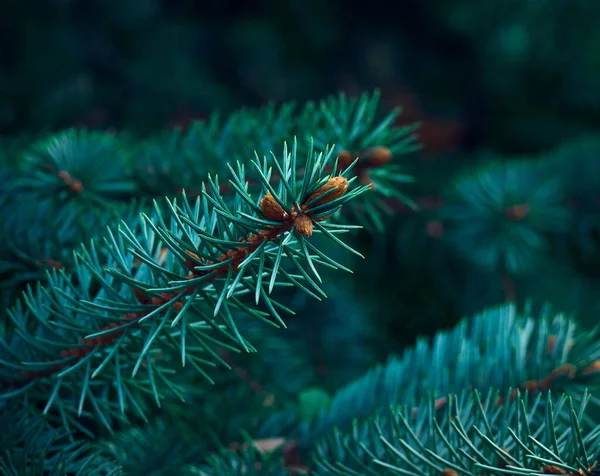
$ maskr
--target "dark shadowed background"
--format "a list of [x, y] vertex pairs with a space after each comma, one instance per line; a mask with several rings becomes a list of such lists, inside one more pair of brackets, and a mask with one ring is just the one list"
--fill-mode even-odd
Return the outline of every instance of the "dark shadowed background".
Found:
[[469, 147], [484, 144], [506, 151], [533, 151], [553, 144], [559, 130], [562, 136], [594, 129], [600, 119], [600, 61], [595, 53], [600, 35], [593, 19], [598, 12], [594, 2], [491, 0], [483, 3], [464, 0], [421, 0], [353, 2], [306, 0], [273, 1], [95, 0], [7, 0], [0, 8], [0, 130], [9, 133], [79, 124], [102, 127], [125, 127], [146, 131], [172, 124], [184, 124], [190, 117], [201, 117], [216, 108], [227, 111], [237, 107], [261, 105], [268, 101], [303, 100], [342, 90], [355, 91], [380, 87], [390, 104], [403, 104], [411, 118], [427, 118], [426, 137], [430, 146], [443, 149], [459, 144]]

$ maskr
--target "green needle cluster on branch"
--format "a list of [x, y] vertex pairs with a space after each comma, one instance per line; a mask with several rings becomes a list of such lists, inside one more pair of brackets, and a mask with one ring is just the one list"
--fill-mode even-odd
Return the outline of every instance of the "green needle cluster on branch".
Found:
[[600, 435], [597, 420], [600, 410], [600, 401], [594, 396], [600, 384], [600, 347], [596, 333], [578, 329], [576, 323], [546, 308], [537, 316], [527, 309], [519, 313], [514, 305], [505, 305], [464, 320], [449, 332], [438, 332], [431, 343], [421, 338], [414, 348], [376, 368], [337, 393], [330, 404], [308, 425], [300, 425], [300, 440], [310, 442], [319, 439], [316, 456], [320, 469], [316, 474], [441, 474], [445, 468], [461, 475], [496, 474], [548, 474], [548, 466], [562, 467], [574, 472], [561, 474], [589, 474], [600, 453]]
[[[0, 197], [0, 208], [3, 218], [0, 228], [0, 237], [6, 245], [0, 249], [0, 273], [3, 288], [14, 294], [3, 293], [3, 297], [12, 299], [30, 281], [43, 279], [47, 268], [71, 268], [73, 261], [72, 249], [101, 235], [100, 231], [119, 222], [118, 216], [133, 226], [141, 211], [150, 212], [146, 203], [158, 198], [177, 196], [184, 189], [189, 198], [201, 194], [200, 185], [209, 174], [225, 178], [219, 185], [222, 196], [227, 201], [232, 194], [228, 164], [246, 163], [257, 153], [261, 157], [270, 155], [271, 151], [280, 151], [283, 143], [298, 137], [298, 157], [306, 157], [311, 143], [317, 151], [323, 151], [330, 143], [336, 156], [345, 151], [350, 153], [338, 165], [345, 169], [360, 155], [354, 172], [361, 182], [373, 184], [376, 193], [363, 195], [360, 201], [350, 201], [345, 208], [344, 217], [351, 222], [367, 227], [382, 227], [382, 215], [391, 215], [395, 203], [409, 202], [397, 185], [412, 181], [401, 163], [388, 160], [392, 155], [397, 158], [417, 149], [415, 126], [392, 127], [401, 110], [381, 115], [379, 110], [380, 94], [376, 92], [349, 99], [343, 94], [318, 102], [310, 102], [300, 107], [293, 103], [276, 106], [272, 104], [257, 110], [242, 110], [223, 118], [216, 112], [204, 121], [194, 123], [186, 131], [174, 130], [151, 138], [136, 138], [125, 133], [113, 134], [83, 130], [69, 130], [46, 137], [39, 137], [29, 146], [25, 139], [12, 141], [10, 152], [11, 159], [0, 175], [3, 193]], [[258, 194], [263, 186], [251, 167], [248, 187]], [[372, 159], [373, 150], [384, 150], [388, 155], [385, 161]], [[275, 170], [272, 177], [275, 184], [279, 171]], [[303, 164], [299, 163], [298, 176], [302, 174]]]
[[[75, 251], [73, 280], [64, 272], [52, 272], [46, 285], [26, 292], [23, 302], [8, 312], [11, 328], [3, 336], [2, 378], [8, 395], [41, 399], [46, 395], [45, 413], [56, 409], [65, 423], [88, 412], [110, 429], [112, 418], [118, 418], [130, 408], [141, 412], [143, 394], [150, 395], [159, 403], [166, 391], [183, 399], [180, 390], [171, 383], [160, 363], [169, 354], [177, 355], [181, 362], [210, 378], [205, 369], [221, 361], [214, 348], [224, 347], [234, 351], [255, 351], [239, 332], [234, 317], [237, 313], [246, 313], [267, 324], [285, 326], [281, 313], [293, 312], [270, 295], [276, 286], [295, 286], [318, 298], [321, 294], [317, 265], [343, 269], [308, 240], [314, 231], [349, 249], [337, 236], [349, 227], [326, 222], [343, 204], [367, 190], [368, 185], [348, 190], [353, 180], [344, 177], [352, 168], [344, 170], [341, 175], [324, 174], [324, 168], [332, 156], [331, 149], [318, 153], [309, 151], [301, 181], [297, 179], [297, 153], [295, 144], [290, 151], [285, 144], [282, 158], [257, 158], [250, 163], [258, 176], [265, 193], [262, 198], [249, 194], [244, 164], [231, 169], [231, 184], [236, 193], [230, 206], [221, 196], [218, 179], [210, 179], [196, 200], [167, 201], [168, 216], [157, 206], [155, 216], [143, 215], [136, 230], [123, 221], [117, 233], [109, 231], [103, 242], [94, 242]], [[266, 197], [282, 212], [276, 218], [265, 205]], [[269, 183], [273, 167], [280, 173], [276, 185]]]

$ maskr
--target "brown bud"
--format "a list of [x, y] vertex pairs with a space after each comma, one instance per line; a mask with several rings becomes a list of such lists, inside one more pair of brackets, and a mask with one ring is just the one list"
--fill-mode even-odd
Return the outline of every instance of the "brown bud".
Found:
[[315, 206], [328, 203], [342, 196], [347, 190], [349, 186], [348, 181], [345, 177], [337, 176], [329, 179], [327, 183], [320, 187], [310, 195], [307, 201], [308, 202], [333, 189], [334, 190], [310, 206]]
[[62, 170], [58, 172], [58, 177], [70, 187], [73, 192], [77, 193], [81, 193], [84, 189], [82, 182], [78, 180], [73, 178], [66, 170]]
[[62, 170], [58, 172], [58, 177], [66, 183], [71, 183], [69, 182], [73, 179], [72, 178], [68, 171]]
[[525, 219], [531, 210], [531, 206], [527, 203], [515, 205], [506, 209], [505, 213], [507, 217], [511, 220], [515, 221], [519, 221]]
[[364, 154], [368, 157], [369, 165], [376, 167], [381, 166], [387, 163], [391, 160], [392, 156], [390, 149], [382, 146], [371, 148], [366, 150]]
[[267, 220], [274, 221], [278, 222], [283, 220], [286, 214], [284, 210], [281, 206], [268, 191], [263, 197], [260, 202], [260, 206], [264, 216]]
[[311, 218], [304, 214], [300, 214], [295, 217], [294, 223], [295, 227], [299, 234], [303, 236], [308, 237], [312, 236], [313, 228], [313, 224]]
[[71, 190], [76, 193], [80, 193], [83, 192], [84, 188], [84, 187], [81, 181], [75, 179], [71, 182], [70, 186]]

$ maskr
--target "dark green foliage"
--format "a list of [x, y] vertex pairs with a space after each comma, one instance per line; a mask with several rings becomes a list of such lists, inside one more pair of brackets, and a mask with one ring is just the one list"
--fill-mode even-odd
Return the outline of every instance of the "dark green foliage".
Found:
[[318, 447], [316, 474], [363, 475], [411, 474], [439, 475], [446, 469], [457, 471], [460, 475], [473, 476], [481, 474], [500, 475], [504, 474], [523, 475], [549, 474], [544, 468], [550, 466], [561, 468], [573, 474], [590, 474], [597, 461], [600, 432], [597, 428], [584, 434], [581, 428], [585, 405], [576, 406], [566, 397], [553, 402], [552, 398], [540, 395], [529, 403], [519, 395], [513, 402], [498, 406], [497, 400], [501, 393], [494, 391], [482, 394], [476, 391], [465, 392], [457, 396], [451, 395], [446, 403], [447, 409], [438, 410], [433, 398], [416, 408], [406, 407], [394, 408], [365, 423], [356, 423], [347, 436], [336, 432]]
[[160, 420], [141, 427], [134, 427], [117, 434], [109, 441], [99, 445], [106, 454], [110, 455], [113, 466], [124, 473], [132, 476], [155, 475], [169, 475], [192, 474], [188, 472], [191, 462], [200, 460], [206, 449], [202, 441], [191, 441], [186, 439], [190, 433], [181, 433], [182, 428], [176, 429], [167, 425], [165, 421]]
[[[377, 366], [335, 393], [328, 404], [311, 421], [298, 421], [297, 437], [309, 443], [337, 428], [345, 431], [354, 419], [366, 417], [383, 408], [400, 405], [415, 406], [430, 395], [441, 397], [458, 393], [467, 388], [474, 388], [482, 392], [495, 388], [503, 394], [521, 386], [537, 393], [545, 389], [566, 393], [578, 404], [584, 400], [584, 389], [592, 389], [600, 384], [596, 370], [591, 370], [600, 350], [595, 333], [577, 329], [576, 323], [545, 308], [540, 315], [532, 315], [529, 311], [519, 312], [512, 304], [488, 310], [481, 314], [462, 321], [450, 332], [438, 332], [430, 343], [426, 338], [419, 339], [414, 348], [407, 349], [402, 355], [391, 357], [385, 365]], [[593, 403], [596, 412], [600, 411], [599, 401], [594, 398]], [[289, 417], [286, 411], [280, 416], [283, 422]], [[296, 412], [299, 418], [303, 410], [299, 407]]]
[[451, 186], [445, 198], [446, 202], [438, 216], [446, 225], [446, 238], [466, 258], [488, 269], [517, 274], [530, 270], [543, 259], [549, 248], [548, 233], [559, 233], [568, 230], [569, 217], [561, 182], [557, 176], [549, 173], [539, 161], [499, 161], [495, 164], [492, 160], [471, 174], [462, 175]]
[[[264, 455], [250, 444], [250, 449], [241, 453], [232, 451], [224, 451], [220, 454], [214, 456], [209, 459], [208, 467], [202, 469], [204, 474], [212, 476], [219, 476], [223, 475], [232, 476], [238, 475], [269, 476], [288, 476], [295, 468], [285, 465], [284, 458], [280, 450]], [[306, 470], [302, 470], [298, 474], [306, 474]]]
[[600, 187], [600, 135], [590, 135], [574, 141], [570, 141], [558, 147], [550, 153], [549, 164], [551, 173], [561, 178], [565, 195], [573, 210], [573, 218], [569, 228], [567, 241], [572, 243], [574, 252], [581, 254], [575, 258], [583, 264], [587, 261], [591, 265], [598, 261], [597, 252], [598, 232], [600, 225], [600, 213], [597, 207], [598, 202], [597, 198]]
[[108, 227], [115, 228], [118, 220], [123, 219], [132, 226], [139, 219], [140, 203], [136, 202], [107, 209], [88, 209], [84, 207], [63, 205], [49, 201], [37, 201], [11, 200], [10, 206], [6, 206], [1, 232], [4, 247], [0, 251], [0, 275], [4, 277], [0, 286], [6, 290], [2, 295], [6, 300], [6, 308], [12, 302], [26, 282], [44, 280], [48, 271], [54, 269], [73, 269], [75, 265], [73, 249], [80, 245], [81, 241], [88, 242]]
[[1, 407], [0, 426], [2, 430], [2, 435], [0, 439], [0, 472], [7, 475], [16, 474], [26, 476], [38, 476], [42, 475], [61, 476], [66, 474], [87, 475], [103, 475], [118, 474], [109, 454], [100, 452], [92, 446], [82, 441], [74, 442], [70, 440], [64, 428], [60, 428], [60, 423], [42, 420], [38, 414], [31, 407], [25, 410], [20, 410], [13, 405], [2, 402]]
[[600, 5], [592, 0], [541, 0], [537, 1], [499, 0], [475, 3], [468, 0], [431, 0], [427, 2], [427, 11], [449, 35], [464, 39], [478, 71], [481, 100], [489, 110], [483, 139], [487, 145], [503, 151], [532, 152], [559, 145], [561, 141], [596, 132], [600, 110], [600, 64], [595, 53], [599, 39], [599, 33], [592, 19], [600, 14]]
[[110, 198], [129, 195], [135, 191], [135, 184], [127, 172], [127, 161], [116, 137], [106, 133], [81, 130], [69, 130], [39, 141], [27, 150], [20, 164], [20, 168], [26, 176], [15, 184], [32, 198], [38, 199], [52, 197], [64, 200], [70, 197], [79, 196], [78, 200], [84, 203], [94, 200], [101, 203]]

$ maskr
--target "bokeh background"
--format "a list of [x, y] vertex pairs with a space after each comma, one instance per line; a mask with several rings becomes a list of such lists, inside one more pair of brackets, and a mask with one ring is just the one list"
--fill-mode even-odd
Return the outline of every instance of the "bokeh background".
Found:
[[202, 117], [216, 108], [224, 111], [276, 101], [295, 100], [300, 102], [344, 89], [353, 92], [380, 87], [388, 104], [403, 104], [406, 120], [427, 119], [421, 131], [425, 143], [435, 152], [457, 146], [468, 149], [484, 146], [511, 153], [542, 150], [569, 136], [596, 129], [600, 116], [600, 60], [596, 50], [600, 35], [596, 19], [600, 7], [592, 0], [490, 0], [482, 3], [469, 0], [418, 0], [357, 2], [302, 0], [275, 1], [107, 0], [6, 0], [0, 7], [0, 130], [9, 133], [79, 124], [97, 127], [124, 127], [147, 131]]

